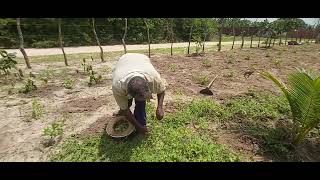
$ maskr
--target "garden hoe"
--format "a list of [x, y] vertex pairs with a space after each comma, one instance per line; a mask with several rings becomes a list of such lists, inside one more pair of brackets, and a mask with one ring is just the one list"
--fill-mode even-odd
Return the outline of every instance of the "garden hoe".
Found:
[[203, 89], [199, 92], [202, 94], [209, 95], [213, 95], [213, 93], [210, 89], [213, 83], [218, 76], [217, 74], [216, 76], [205, 89]]

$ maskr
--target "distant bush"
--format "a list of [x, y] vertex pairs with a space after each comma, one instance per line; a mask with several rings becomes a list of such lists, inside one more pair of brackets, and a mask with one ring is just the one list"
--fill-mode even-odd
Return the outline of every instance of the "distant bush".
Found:
[[57, 41], [38, 41], [33, 43], [32, 42], [31, 47], [36, 48], [47, 48], [58, 47], [59, 45]]

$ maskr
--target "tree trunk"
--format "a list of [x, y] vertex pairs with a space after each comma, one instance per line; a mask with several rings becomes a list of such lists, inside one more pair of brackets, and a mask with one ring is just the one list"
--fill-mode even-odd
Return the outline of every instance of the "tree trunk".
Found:
[[29, 59], [24, 49], [24, 43], [23, 36], [20, 25], [20, 18], [17, 18], [16, 20], [17, 24], [17, 28], [20, 41], [20, 46], [19, 48], [24, 57], [26, 65], [28, 69], [31, 69], [31, 65], [30, 64]]
[[253, 35], [252, 33], [251, 37], [250, 48], [252, 48]]
[[221, 51], [221, 46], [222, 36], [223, 26], [222, 24], [219, 30], [219, 38], [218, 51]]
[[269, 40], [268, 44], [269, 42], [268, 47], [271, 47], [272, 39], [272, 35], [269, 39]]
[[281, 39], [282, 41], [281, 35], [279, 41], [279, 45], [280, 47], [282, 42]]
[[276, 38], [274, 38], [273, 41], [273, 45], [271, 46], [274, 46]]
[[301, 43], [302, 37], [300, 34], [299, 42]]
[[150, 59], [151, 54], [150, 53], [150, 43], [149, 30], [149, 26], [148, 26], [146, 18], [143, 18], [145, 24], [147, 29], [147, 33], [148, 43], [148, 53], [150, 55], [148, 55]]
[[93, 17], [92, 20], [92, 29], [97, 43], [100, 49], [100, 56], [103, 63], [104, 61], [104, 57], [103, 50], [100, 44], [99, 39], [96, 32], [95, 27], [95, 22]]
[[234, 21], [233, 24], [233, 42], [231, 50], [232, 49], [234, 48], [235, 38], [236, 37], [235, 34]]
[[258, 47], [260, 47], [260, 42], [261, 36], [259, 31], [258, 37], [259, 35], [258, 43]]
[[126, 36], [127, 32], [127, 18], [125, 18], [125, 29], [122, 39], [122, 43], [124, 47], [124, 52], [126, 55], [127, 51], [125, 41]]
[[202, 51], [204, 54], [205, 48], [205, 44], [207, 33], [205, 33], [204, 35], [203, 46]]
[[189, 55], [190, 51], [190, 46], [192, 34], [193, 28], [193, 24], [190, 29], [189, 38], [188, 48], [187, 52]]
[[66, 55], [64, 50], [62, 37], [61, 34], [61, 18], [58, 19], [58, 24], [59, 38], [60, 46], [63, 53], [65, 65], [68, 66], [68, 63]]
[[287, 33], [286, 31], [285, 42], [284, 44], [286, 45], [287, 43]]
[[242, 42], [241, 45], [241, 50], [243, 48], [244, 42], [244, 32], [242, 30], [241, 35]]
[[269, 42], [269, 37], [267, 37], [266, 43], [265, 47], [267, 47]]
[[172, 17], [170, 30], [171, 32], [171, 55], [173, 55], [173, 46], [174, 38], [173, 25], [173, 19]]

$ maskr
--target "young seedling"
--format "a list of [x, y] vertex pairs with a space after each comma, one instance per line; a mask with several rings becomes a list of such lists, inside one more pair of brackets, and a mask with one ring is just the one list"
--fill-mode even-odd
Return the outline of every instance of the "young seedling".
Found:
[[37, 90], [37, 86], [33, 83], [35, 82], [30, 79], [29, 78], [25, 85], [21, 90], [18, 91], [21, 93], [26, 93], [24, 94]]
[[235, 63], [235, 59], [234, 55], [230, 54], [231, 55], [227, 55], [227, 63], [230, 64], [234, 64]]
[[86, 71], [86, 61], [84, 57], [83, 60], [81, 64], [83, 67], [85, 73]]
[[[92, 69], [89, 73], [89, 79], [88, 86], [90, 87], [95, 84], [98, 84], [102, 82], [102, 76], [94, 72]], [[95, 75], [97, 74], [97, 76]]]
[[8, 53], [4, 50], [0, 50], [0, 74], [2, 74], [2, 72], [6, 75], [10, 74], [10, 70], [13, 68], [16, 69], [16, 66], [17, 62], [15, 58], [16, 58], [16, 57], [15, 53]]
[[210, 61], [207, 59], [205, 59], [202, 64], [203, 64], [204, 67], [211, 67], [212, 66]]
[[54, 71], [51, 69], [44, 69], [46, 70], [41, 70], [39, 74], [41, 80], [46, 84], [48, 83], [48, 80], [52, 78], [54, 74]]
[[282, 61], [282, 59], [278, 58], [277, 58], [273, 60], [273, 63], [278, 67], [281, 65]]
[[44, 112], [44, 106], [40, 104], [37, 100], [34, 99], [32, 102], [32, 112], [31, 117], [35, 119], [38, 119], [42, 117]]
[[43, 130], [43, 139], [41, 140], [41, 144], [42, 144], [46, 147], [52, 146], [53, 145], [57, 143], [61, 140], [63, 133], [63, 128], [65, 120], [64, 120], [60, 122], [54, 122], [52, 123]]
[[209, 81], [209, 77], [206, 75], [201, 75], [199, 76], [198, 76], [196, 80], [198, 84], [205, 85], [207, 85]]
[[92, 65], [87, 65], [86, 68], [86, 72], [89, 73], [91, 73], [89, 72], [93, 70]]
[[234, 77], [235, 72], [232, 70], [229, 71], [225, 74], [222, 76], [227, 77], [229, 78]]
[[176, 92], [176, 94], [182, 96], [180, 95], [184, 95], [184, 93], [182, 89], [177, 89]]
[[43, 130], [43, 136], [50, 138], [53, 138], [63, 134], [63, 131], [64, 121], [60, 122], [54, 122], [47, 127]]
[[75, 83], [75, 80], [71, 79], [72, 78], [68, 78], [64, 80], [63, 85], [66, 89], [72, 89]]
[[169, 65], [169, 69], [171, 72], [175, 72], [177, 67], [176, 66], [175, 64], [171, 64]]

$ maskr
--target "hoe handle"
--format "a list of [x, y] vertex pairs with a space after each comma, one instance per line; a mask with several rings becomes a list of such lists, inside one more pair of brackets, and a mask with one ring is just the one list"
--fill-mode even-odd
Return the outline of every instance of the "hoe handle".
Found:
[[207, 87], [209, 89], [210, 89], [213, 83], [218, 76], [217, 74], [215, 77], [210, 83]]

